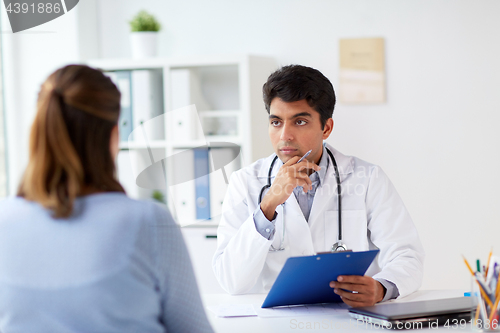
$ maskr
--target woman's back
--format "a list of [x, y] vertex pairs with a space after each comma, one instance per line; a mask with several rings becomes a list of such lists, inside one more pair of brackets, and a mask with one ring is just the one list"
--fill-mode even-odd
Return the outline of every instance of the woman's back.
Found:
[[89, 195], [75, 199], [73, 213], [69, 218], [54, 219], [51, 211], [34, 202], [18, 197], [0, 201], [0, 310], [0, 331], [13, 332], [162, 332], [211, 332], [201, 304], [189, 258], [179, 230], [168, 212], [154, 203], [133, 200], [118, 192], [109, 192]]

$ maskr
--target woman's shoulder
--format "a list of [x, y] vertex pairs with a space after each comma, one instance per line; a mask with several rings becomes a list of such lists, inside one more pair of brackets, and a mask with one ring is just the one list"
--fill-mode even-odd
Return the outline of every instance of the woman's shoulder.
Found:
[[0, 200], [0, 210], [3, 214], [0, 214], [0, 221], [3, 219], [9, 220], [13, 217], [17, 217], [21, 216], [30, 215], [34, 213], [38, 215], [44, 212], [40, 205], [35, 202], [27, 200], [21, 197], [11, 196]]
[[[120, 192], [105, 192], [79, 197], [75, 200], [73, 207], [73, 214], [66, 220], [98, 220], [117, 221], [133, 223], [141, 221], [150, 223], [159, 221], [163, 222], [172, 223], [173, 220], [166, 206], [152, 201], [132, 199], [125, 194]], [[14, 217], [17, 220], [30, 217], [35, 216], [39, 219], [52, 219], [51, 215], [51, 211], [43, 207], [39, 203], [27, 200], [21, 197], [10, 197], [5, 199], [0, 200], [0, 210], [3, 217], [9, 220]]]
[[140, 209], [146, 210], [151, 209], [156, 205], [153, 201], [143, 200], [139, 200], [128, 197], [125, 193], [119, 192], [104, 192], [100, 193], [96, 193], [78, 198], [77, 201], [80, 200], [84, 202], [88, 205], [97, 206], [106, 206], [110, 205], [121, 206], [125, 209], [131, 209], [135, 210]]
[[128, 197], [124, 193], [112, 192], [89, 195], [82, 198], [82, 202], [81, 207], [75, 207], [75, 212], [76, 214], [78, 209], [84, 210], [86, 209], [98, 212], [101, 211], [102, 213], [139, 218], [154, 222], [166, 219], [170, 221], [172, 219], [166, 205], [149, 200], [139, 200]]
[[[122, 193], [100, 193], [81, 197], [75, 200], [73, 214], [68, 219], [54, 219], [51, 211], [44, 208], [38, 203], [18, 197], [5, 199], [0, 202], [0, 280], [9, 281], [23, 286], [46, 287], [57, 287], [80, 286], [106, 277], [129, 265], [136, 252], [149, 253], [155, 246], [155, 231], [174, 228], [151, 228], [151, 224], [173, 223], [167, 211], [155, 203], [131, 199]], [[16, 268], [17, 262], [24, 262], [28, 268], [21, 275]], [[11, 253], [17, 253], [13, 258]], [[64, 266], [64, 272], [60, 271]]]
[[11, 197], [0, 198], [0, 207], [4, 209], [6, 209], [14, 207], [25, 206], [29, 206], [31, 202], [21, 197], [15, 196], [9, 196]]

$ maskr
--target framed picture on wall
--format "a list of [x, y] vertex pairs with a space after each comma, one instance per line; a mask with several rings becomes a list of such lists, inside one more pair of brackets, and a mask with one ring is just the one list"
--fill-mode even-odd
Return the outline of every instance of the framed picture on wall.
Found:
[[339, 47], [340, 52], [339, 89], [339, 101], [348, 104], [371, 104], [386, 103], [385, 65], [384, 38], [360, 38], [358, 39], [341, 39]]

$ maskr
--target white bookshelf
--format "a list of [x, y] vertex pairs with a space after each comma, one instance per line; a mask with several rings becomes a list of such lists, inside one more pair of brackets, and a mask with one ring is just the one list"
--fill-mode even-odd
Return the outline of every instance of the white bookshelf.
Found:
[[[209, 220], [193, 220], [189, 222], [182, 216], [177, 216], [175, 197], [171, 190], [171, 184], [173, 179], [172, 166], [168, 157], [179, 151], [205, 146], [212, 148], [237, 147], [241, 149], [238, 164], [243, 167], [273, 152], [268, 139], [267, 129], [268, 117], [262, 99], [262, 86], [269, 76], [278, 66], [272, 58], [249, 55], [214, 55], [177, 58], [123, 59], [101, 59], [88, 61], [88, 65], [101, 69], [106, 72], [145, 70], [158, 70], [162, 72], [163, 86], [163, 120], [164, 138], [139, 142], [129, 140], [120, 144], [120, 148], [124, 151], [153, 156], [157, 159], [165, 158], [166, 178], [166, 192], [167, 204], [177, 220], [184, 220], [183, 225], [200, 226], [215, 226], [219, 223], [217, 215]], [[175, 83], [171, 79], [172, 74], [178, 70], [187, 71], [196, 78], [198, 91], [191, 102], [198, 108], [198, 118], [205, 132], [205, 136], [180, 140], [173, 137], [175, 123], [172, 119], [174, 112], [172, 91], [175, 91]], [[132, 196], [139, 199], [147, 199], [148, 190]]]

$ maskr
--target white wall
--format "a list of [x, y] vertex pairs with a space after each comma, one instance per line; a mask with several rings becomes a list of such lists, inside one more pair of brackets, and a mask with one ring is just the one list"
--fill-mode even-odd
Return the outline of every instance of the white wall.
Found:
[[9, 194], [15, 194], [18, 184], [26, 165], [28, 154], [29, 131], [36, 109], [37, 95], [44, 80], [57, 68], [70, 63], [78, 62], [79, 58], [77, 32], [77, 10], [73, 10], [54, 20], [26, 31], [13, 34], [5, 11], [2, 4], [2, 44], [4, 79], [7, 141], [8, 153]]
[[[7, 101], [11, 181], [15, 185], [26, 160], [28, 131], [33, 115], [37, 91], [44, 78], [58, 66], [97, 54], [109, 58], [130, 56], [127, 21], [141, 8], [156, 14], [164, 28], [161, 34], [160, 56], [177, 56], [201, 54], [250, 53], [274, 56], [281, 64], [297, 63], [316, 67], [331, 79], [335, 87], [338, 81], [338, 39], [355, 37], [384, 37], [386, 42], [388, 103], [376, 106], [337, 106], [334, 117], [336, 127], [329, 142], [342, 151], [381, 165], [391, 178], [404, 200], [420, 232], [427, 254], [424, 288], [469, 288], [469, 277], [459, 254], [464, 254], [471, 260], [486, 257], [491, 245], [497, 245], [496, 253], [500, 254], [499, 238], [500, 232], [500, 195], [496, 189], [500, 182], [498, 173], [500, 158], [498, 151], [500, 132], [494, 129], [500, 121], [500, 63], [497, 58], [500, 50], [500, 1], [438, 0], [433, 1], [411, 0], [295, 0], [242, 1], [220, 0], [215, 1], [105, 0], [87, 2], [97, 6], [97, 19], [91, 16], [85, 22], [85, 14], [76, 28], [76, 11], [30, 31], [53, 31], [49, 33], [4, 34], [5, 39], [10, 48], [5, 57]], [[100, 28], [100, 34], [94, 38], [95, 24]]]
[[80, 2], [75, 8], [56, 19], [37, 27], [13, 34], [8, 19], [4, 5], [0, 6], [4, 79], [6, 125], [8, 157], [8, 191], [10, 195], [15, 194], [27, 162], [28, 158], [29, 135], [30, 127], [36, 112], [36, 101], [41, 85], [52, 72], [65, 65], [77, 63], [100, 56], [97, 13], [97, 0], [86, 0]]
[[404, 200], [420, 232], [427, 254], [423, 288], [469, 288], [469, 277], [460, 255], [464, 253], [470, 260], [485, 259], [492, 245], [497, 245], [496, 253], [500, 255], [500, 194], [497, 189], [500, 184], [500, 155], [499, 151], [500, 133], [496, 128], [500, 122], [500, 42], [500, 2], [494, 0], [472, 1], [446, 0], [431, 1], [411, 0], [344, 0], [202, 1], [106, 0], [99, 3], [101, 55], [105, 57], [129, 57], [128, 30], [127, 22], [140, 8], [154, 12], [163, 25], [160, 48], [160, 56], [177, 56], [197, 54], [250, 53], [274, 56], [282, 64], [297, 63], [316, 67], [331, 79], [335, 86], [338, 82], [338, 42], [340, 38], [363, 37], [385, 37], [386, 53], [388, 100], [384, 105], [352, 106], [338, 104], [334, 117], [336, 126], [329, 142], [342, 151], [381, 165], [391, 178]]

